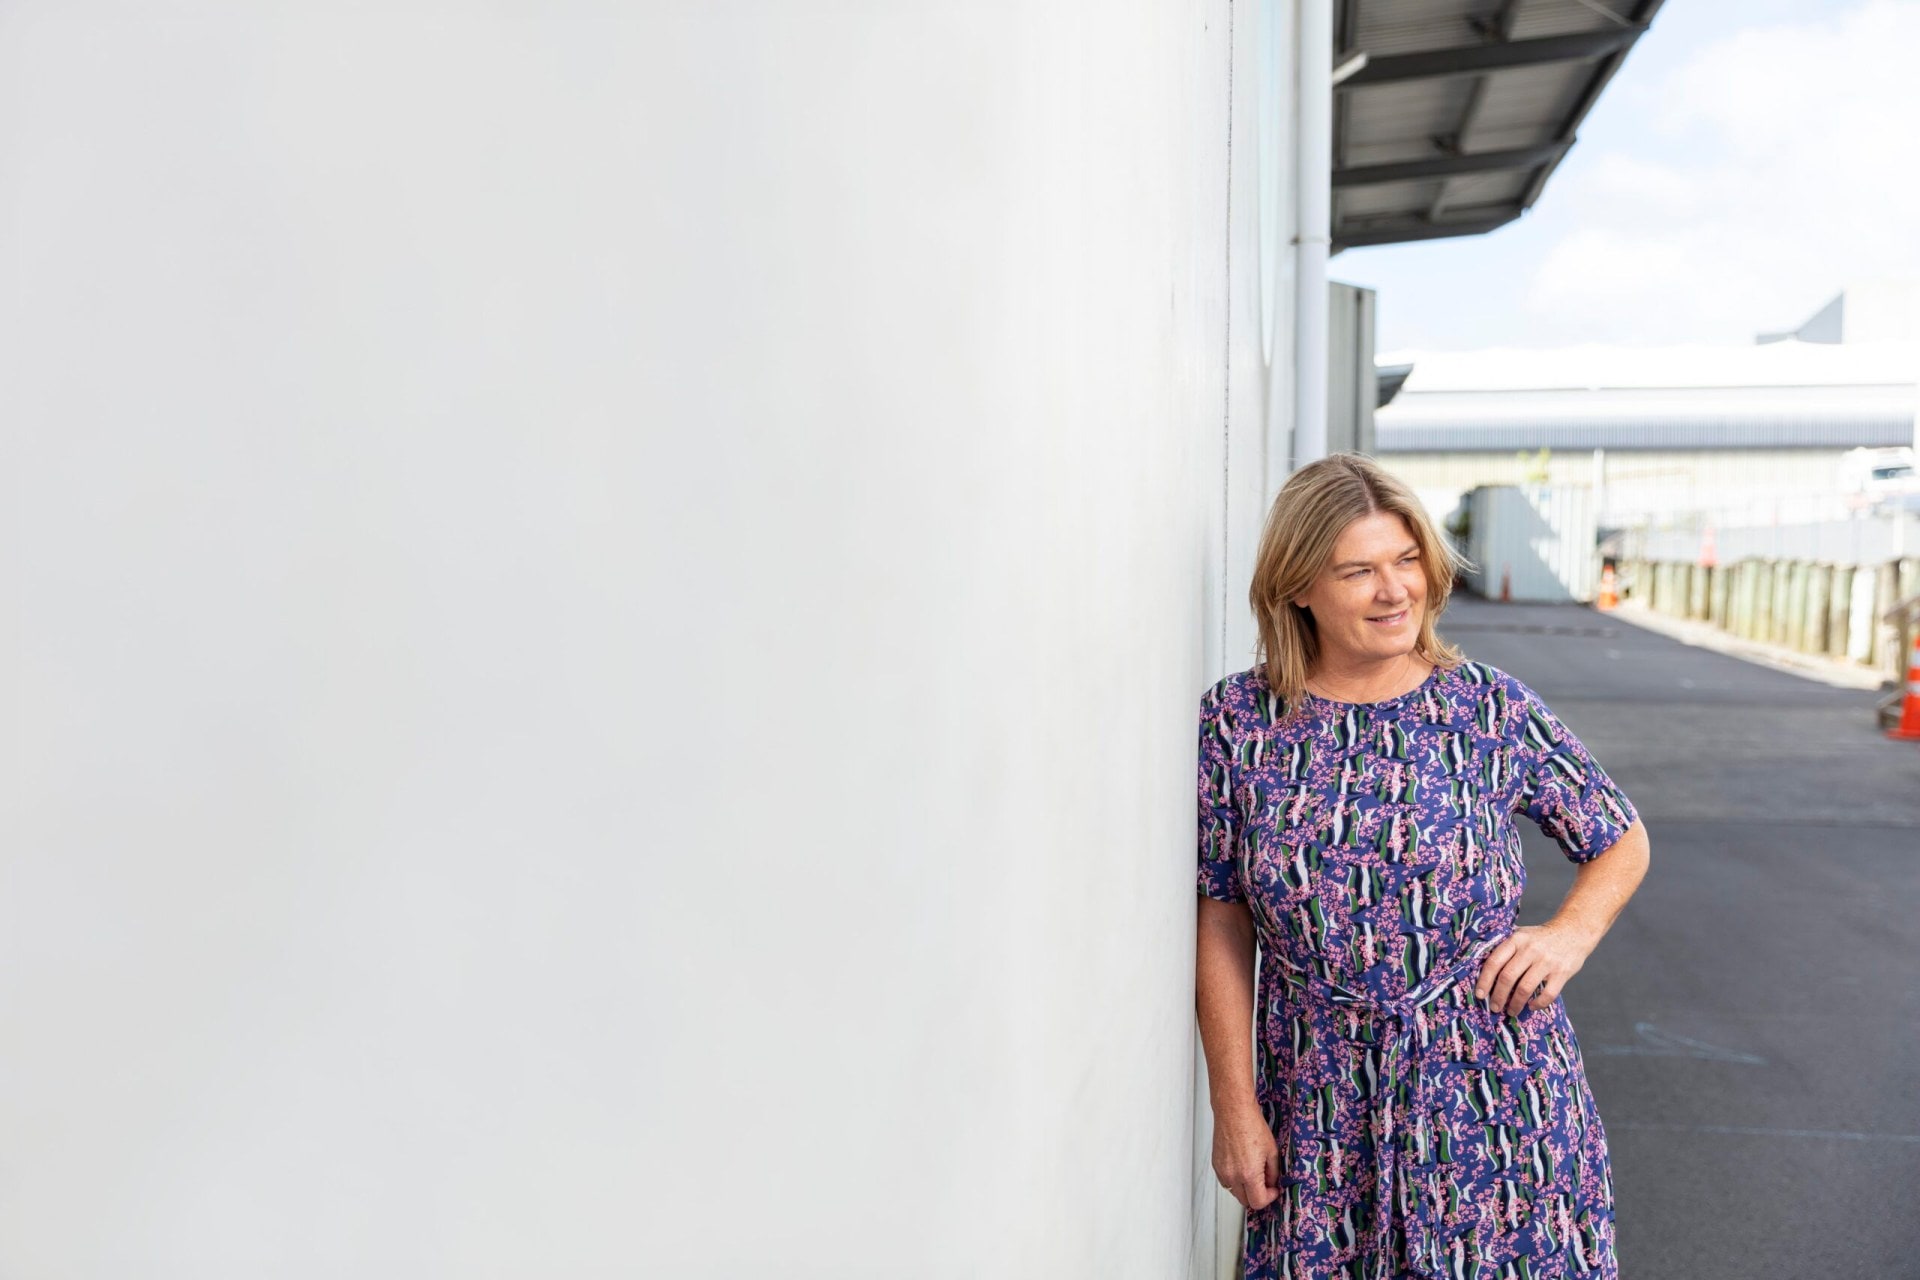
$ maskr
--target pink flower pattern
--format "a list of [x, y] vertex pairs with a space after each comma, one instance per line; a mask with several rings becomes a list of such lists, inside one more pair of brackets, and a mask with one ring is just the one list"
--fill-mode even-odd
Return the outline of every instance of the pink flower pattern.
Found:
[[1251, 909], [1260, 943], [1256, 1093], [1281, 1149], [1281, 1195], [1246, 1217], [1246, 1280], [1546, 1280], [1554, 1276], [1616, 1280], [1612, 1181], [1606, 1139], [1563, 1002], [1509, 1016], [1472, 994], [1482, 957], [1511, 932], [1526, 878], [1515, 814], [1525, 814], [1577, 864], [1600, 855], [1638, 818], [1632, 802], [1531, 688], [1497, 667], [1471, 661], [1433, 671], [1417, 690], [1376, 704], [1337, 703], [1310, 694], [1286, 709], [1255, 666], [1214, 683], [1199, 703], [1198, 892]]

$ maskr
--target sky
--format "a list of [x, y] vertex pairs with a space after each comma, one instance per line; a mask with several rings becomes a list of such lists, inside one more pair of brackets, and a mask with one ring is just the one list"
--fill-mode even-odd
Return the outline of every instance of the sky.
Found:
[[1557, 346], [1583, 343], [1753, 342], [1755, 333], [1794, 329], [1857, 277], [1920, 274], [1920, 0], [1668, 0], [1589, 113], [1573, 146], [1527, 215], [1486, 235], [1343, 251], [1330, 260], [1332, 278], [1377, 289], [1377, 352]]

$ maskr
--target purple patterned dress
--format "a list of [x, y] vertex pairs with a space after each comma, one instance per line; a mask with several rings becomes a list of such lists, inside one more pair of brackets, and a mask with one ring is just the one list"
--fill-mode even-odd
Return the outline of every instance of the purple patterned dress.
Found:
[[1222, 678], [1200, 700], [1198, 891], [1212, 898], [1249, 905], [1260, 941], [1256, 1092], [1280, 1148], [1281, 1193], [1271, 1205], [1246, 1215], [1246, 1280], [1392, 1280], [1421, 1275], [1443, 1280], [1617, 1276], [1607, 1144], [1563, 1002], [1508, 1016], [1472, 994], [1482, 957], [1512, 931], [1526, 876], [1513, 815], [1523, 812], [1579, 863], [1610, 848], [1638, 816], [1627, 797], [1532, 689], [1498, 668], [1472, 661], [1433, 671], [1419, 689], [1382, 702], [1353, 705], [1306, 694], [1288, 717], [1258, 667]]

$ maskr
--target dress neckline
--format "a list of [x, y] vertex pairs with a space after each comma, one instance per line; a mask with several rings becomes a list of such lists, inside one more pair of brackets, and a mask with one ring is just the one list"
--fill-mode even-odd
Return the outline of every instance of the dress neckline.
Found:
[[1341, 710], [1356, 708], [1370, 710], [1392, 707], [1413, 699], [1439, 680], [1443, 668], [1437, 663], [1433, 663], [1429, 672], [1419, 685], [1401, 694], [1382, 700], [1370, 702], [1345, 701], [1327, 698], [1305, 689], [1301, 690], [1303, 702]]

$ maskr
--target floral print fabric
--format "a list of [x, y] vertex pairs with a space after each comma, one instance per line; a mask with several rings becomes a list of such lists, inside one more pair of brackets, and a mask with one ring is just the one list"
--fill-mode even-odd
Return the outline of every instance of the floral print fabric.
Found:
[[1579, 863], [1613, 845], [1638, 817], [1630, 800], [1531, 688], [1495, 666], [1470, 661], [1433, 671], [1418, 689], [1384, 702], [1353, 705], [1306, 695], [1286, 709], [1257, 666], [1218, 681], [1200, 700], [1198, 892], [1248, 905], [1262, 953], [1256, 995], [1256, 1094], [1281, 1150], [1280, 1197], [1246, 1216], [1246, 1280], [1616, 1277], [1611, 1176], [1606, 1141], [1563, 1002], [1509, 1016], [1473, 994], [1481, 958], [1511, 932], [1526, 878], [1514, 815], [1523, 813]]

